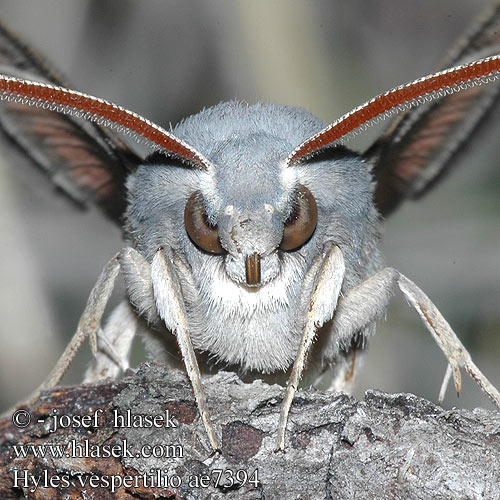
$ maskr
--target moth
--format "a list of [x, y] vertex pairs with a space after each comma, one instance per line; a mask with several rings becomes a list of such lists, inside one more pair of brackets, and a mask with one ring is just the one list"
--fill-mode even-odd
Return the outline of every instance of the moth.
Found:
[[[125, 231], [125, 248], [108, 262], [92, 291], [75, 336], [41, 389], [57, 385], [82, 342], [88, 337], [97, 361], [87, 372], [86, 380], [118, 375], [127, 365], [131, 342], [138, 331], [148, 338], [151, 355], [174, 366], [185, 366], [213, 450], [221, 448], [210, 419], [200, 373], [225, 368], [236, 370], [249, 380], [266, 374], [287, 382], [278, 430], [277, 449], [284, 449], [287, 417], [300, 380], [310, 382], [332, 369], [332, 388], [343, 388], [351, 381], [356, 352], [361, 349], [398, 288], [415, 308], [447, 358], [456, 389], [460, 390], [460, 368], [464, 368], [498, 406], [500, 394], [480, 371], [439, 311], [417, 286], [394, 268], [383, 268], [378, 245], [380, 221], [407, 198], [420, 195], [445, 171], [454, 153], [472, 133], [497, 98], [500, 61], [497, 48], [498, 6], [456, 48], [442, 67], [449, 68], [383, 93], [327, 126], [302, 109], [269, 104], [224, 103], [189, 117], [170, 132], [123, 108], [65, 87], [56, 73], [6, 29], [1, 28], [2, 60], [0, 126], [10, 145], [21, 149], [73, 197], [89, 198]], [[377, 120], [402, 113], [368, 150], [358, 155], [341, 143]], [[127, 299], [115, 309], [102, 330], [101, 319], [116, 277], [121, 269], [126, 283]], [[128, 147], [115, 132], [131, 135], [154, 150], [146, 158]]]

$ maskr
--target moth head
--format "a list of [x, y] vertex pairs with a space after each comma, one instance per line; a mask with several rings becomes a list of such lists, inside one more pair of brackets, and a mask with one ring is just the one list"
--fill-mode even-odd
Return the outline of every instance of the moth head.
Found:
[[[280, 181], [280, 173], [291, 148], [286, 139], [257, 128], [253, 129], [249, 122], [247, 129], [232, 133], [231, 139], [218, 140], [217, 132], [212, 130], [213, 136], [212, 150], [207, 154], [215, 168], [212, 187], [205, 190], [197, 189], [189, 194], [184, 211], [184, 225], [190, 240], [199, 250], [222, 258], [228, 275], [232, 280], [250, 287], [261, 286], [274, 278], [280, 271], [280, 253], [284, 251], [294, 252], [308, 242], [316, 228], [318, 212], [314, 197], [309, 188], [299, 183], [287, 188]], [[248, 121], [252, 113], [272, 114], [273, 106], [258, 105], [254, 107], [234, 103], [229, 105], [238, 120]], [[213, 108], [221, 111], [226, 105]], [[241, 107], [246, 108], [247, 113], [241, 112]], [[194, 126], [200, 124], [194, 119]], [[241, 128], [238, 122], [234, 128]]]

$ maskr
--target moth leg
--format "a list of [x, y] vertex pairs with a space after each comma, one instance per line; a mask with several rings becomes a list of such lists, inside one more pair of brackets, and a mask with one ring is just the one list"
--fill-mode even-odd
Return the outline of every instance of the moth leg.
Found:
[[343, 345], [347, 345], [355, 332], [359, 331], [383, 316], [391, 298], [395, 292], [399, 288], [411, 304], [417, 311], [426, 326], [443, 352], [451, 368], [457, 392], [461, 389], [461, 377], [460, 368], [464, 368], [480, 387], [496, 405], [500, 408], [500, 394], [497, 390], [472, 361], [469, 354], [450, 326], [435, 306], [420, 288], [394, 268], [385, 268], [368, 279], [350, 291], [343, 297], [339, 301], [332, 325], [332, 338], [336, 344], [332, 346], [333, 352], [338, 352]]
[[123, 248], [120, 254], [121, 268], [130, 303], [133, 305], [139, 316], [143, 317], [148, 323], [154, 323], [159, 320], [159, 317], [155, 302], [153, 287], [151, 279], [151, 264], [137, 251], [131, 247]]
[[287, 386], [285, 396], [281, 408], [276, 451], [284, 450], [286, 426], [291, 405], [303, 371], [307, 355], [312, 344], [317, 328], [333, 317], [345, 272], [344, 259], [339, 247], [332, 245], [328, 249], [316, 276], [316, 281], [310, 298], [306, 316], [306, 320], [300, 345]]
[[445, 395], [452, 373], [451, 365], [447, 363], [447, 366], [445, 374], [441, 386], [438, 397], [438, 403], [440, 404], [443, 402]]
[[69, 367], [85, 339], [89, 337], [92, 352], [95, 356], [97, 352], [97, 332], [100, 326], [100, 321], [106, 305], [112, 292], [115, 280], [120, 268], [119, 254], [116, 254], [105, 266], [91, 292], [87, 304], [79, 322], [76, 332], [63, 353], [52, 370], [44, 381], [30, 397], [26, 404], [31, 404], [37, 400], [41, 391], [49, 389], [58, 384]]
[[431, 333], [445, 355], [451, 367], [457, 393], [460, 393], [461, 383], [461, 379], [460, 368], [462, 367], [476, 382], [483, 391], [499, 409], [500, 407], [500, 393], [473, 362], [469, 353], [457, 337], [447, 322], [427, 296], [410, 280], [399, 273], [399, 287], [409, 301], [417, 311], [427, 328]]
[[346, 356], [339, 359], [335, 365], [335, 372], [327, 390], [329, 391], [351, 393], [354, 383], [355, 376], [359, 362], [360, 364], [359, 358], [362, 354], [359, 347], [352, 347]]
[[101, 352], [102, 352], [108, 355], [123, 372], [129, 368], [128, 357], [124, 357], [119, 355], [117, 351], [113, 346], [113, 345], [107, 338], [104, 333], [103, 329], [100, 327], [97, 334], [98, 342], [98, 351], [96, 356]]
[[128, 359], [133, 340], [138, 330], [138, 316], [133, 307], [149, 321], [153, 321], [158, 315], [154, 301], [153, 291], [151, 281], [151, 265], [140, 253], [130, 247], [121, 249], [120, 256], [121, 270], [129, 297], [115, 308], [108, 320], [104, 330], [99, 332], [99, 350], [92, 363], [85, 373], [84, 382], [90, 382], [108, 377], [116, 379], [120, 372], [128, 369]]
[[[210, 419], [208, 407], [201, 380], [201, 375], [189, 334], [184, 303], [178, 275], [173, 263], [161, 247], [154, 256], [151, 267], [151, 278], [158, 311], [166, 326], [169, 330], [175, 333], [188, 376], [192, 385], [197, 405], [211, 445], [215, 452], [221, 448]], [[177, 258], [176, 267], [182, 272], [183, 268]], [[175, 259], [175, 253], [171, 256]]]
[[86, 370], [83, 382], [88, 383], [105, 378], [117, 378], [119, 374], [127, 369], [130, 350], [137, 330], [137, 317], [129, 302], [125, 300], [120, 303], [114, 310], [110, 316], [104, 329], [99, 331], [98, 340], [98, 350], [92, 363]]

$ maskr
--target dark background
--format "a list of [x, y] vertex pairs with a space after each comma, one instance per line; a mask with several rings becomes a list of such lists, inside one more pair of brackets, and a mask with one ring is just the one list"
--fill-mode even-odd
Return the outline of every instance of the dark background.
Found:
[[[114, 101], [165, 126], [222, 100], [271, 101], [305, 107], [328, 123], [378, 93], [432, 71], [452, 42], [489, 2], [462, 0], [421, 1], [365, 0], [338, 1], [324, 0], [220, 0], [132, 1], [0, 0], [0, 17], [55, 64], [75, 88]], [[4, 407], [24, 397], [43, 380], [75, 329], [89, 293], [103, 265], [121, 245], [120, 232], [95, 211], [80, 213], [35, 178], [17, 174], [15, 168], [0, 164], [0, 405]], [[415, 281], [434, 301], [472, 353], [475, 362], [500, 387], [500, 217], [499, 122], [491, 121], [461, 159], [455, 173], [419, 203], [408, 203], [384, 225], [383, 248], [387, 262]], [[398, 392], [409, 391], [435, 400], [446, 365], [444, 358], [418, 317], [400, 296], [396, 298], [371, 343], [356, 393], [359, 397], [369, 387]], [[450, 389], [445, 406], [492, 406], [465, 375], [464, 389], [459, 401]], [[89, 356], [87, 346], [65, 381], [77, 383]], [[362, 149], [371, 141], [369, 133], [349, 146]]]

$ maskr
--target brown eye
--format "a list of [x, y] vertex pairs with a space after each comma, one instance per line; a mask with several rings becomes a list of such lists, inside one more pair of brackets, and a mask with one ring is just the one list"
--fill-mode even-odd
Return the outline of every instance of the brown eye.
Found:
[[287, 220], [284, 225], [283, 237], [279, 247], [282, 250], [288, 251], [293, 250], [301, 246], [310, 238], [314, 231], [317, 223], [317, 205], [311, 192], [304, 185], [299, 185], [296, 193], [292, 210]]
[[194, 243], [202, 249], [208, 252], [216, 254], [222, 254], [226, 252], [220, 244], [217, 226], [212, 225], [209, 223], [205, 209], [203, 196], [200, 191], [195, 191], [190, 197], [187, 202], [184, 213], [184, 220], [187, 233]]

